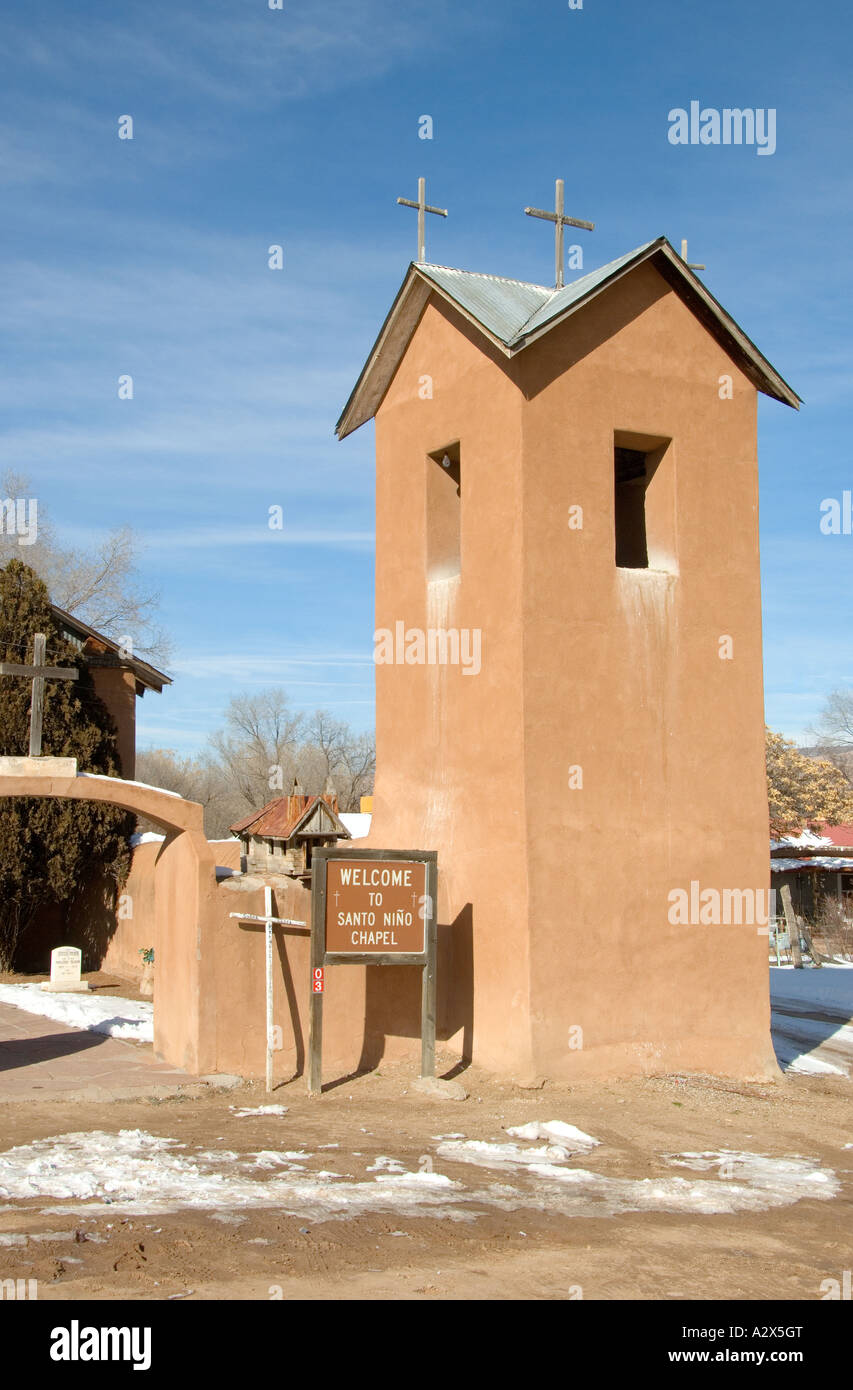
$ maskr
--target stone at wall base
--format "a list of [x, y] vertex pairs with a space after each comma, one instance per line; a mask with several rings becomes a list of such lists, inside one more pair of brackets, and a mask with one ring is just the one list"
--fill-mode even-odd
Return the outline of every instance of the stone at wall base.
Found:
[[80, 981], [79, 983], [67, 984], [46, 982], [41, 985], [42, 990], [46, 992], [59, 993], [77, 993], [88, 992], [90, 988], [88, 981]]
[[445, 1080], [434, 1077], [418, 1077], [411, 1084], [411, 1089], [420, 1093], [436, 1098], [463, 1101], [467, 1099], [468, 1093], [460, 1083], [453, 1080]]
[[38, 757], [20, 756], [1, 756], [0, 761], [0, 776], [76, 778], [77, 774], [77, 759], [42, 756]]

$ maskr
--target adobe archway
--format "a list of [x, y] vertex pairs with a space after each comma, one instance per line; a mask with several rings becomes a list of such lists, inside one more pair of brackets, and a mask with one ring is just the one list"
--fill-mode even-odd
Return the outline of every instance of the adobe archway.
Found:
[[212, 981], [206, 977], [212, 969], [211, 951], [207, 950], [206, 931], [211, 918], [216, 885], [215, 862], [203, 829], [203, 808], [172, 793], [141, 784], [94, 774], [48, 775], [43, 771], [0, 775], [0, 798], [21, 796], [42, 798], [86, 800], [112, 804], [153, 821], [166, 835], [157, 858], [155, 877], [155, 938], [157, 985], [154, 1025], [154, 1050], [166, 1061], [196, 1075], [216, 1069]]

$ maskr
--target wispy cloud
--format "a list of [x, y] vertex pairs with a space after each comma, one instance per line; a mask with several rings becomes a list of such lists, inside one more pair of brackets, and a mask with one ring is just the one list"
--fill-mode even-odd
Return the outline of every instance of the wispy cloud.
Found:
[[[299, 8], [288, 1], [280, 11], [259, 2], [250, 6], [230, 0], [207, 0], [202, 10], [149, 1], [143, 8], [125, 7], [112, 15], [75, 13], [73, 24], [63, 24], [62, 42], [46, 42], [28, 23], [9, 21], [3, 27], [20, 60], [51, 81], [73, 83], [84, 70], [106, 85], [170, 90], [179, 96], [206, 100], [217, 106], [268, 107], [374, 81], [403, 61], [440, 49], [450, 39], [445, 21], [452, 11], [446, 0], [409, 0], [403, 9], [393, 0], [312, 0], [311, 6]], [[454, 33], [485, 26], [485, 18], [454, 12]]]

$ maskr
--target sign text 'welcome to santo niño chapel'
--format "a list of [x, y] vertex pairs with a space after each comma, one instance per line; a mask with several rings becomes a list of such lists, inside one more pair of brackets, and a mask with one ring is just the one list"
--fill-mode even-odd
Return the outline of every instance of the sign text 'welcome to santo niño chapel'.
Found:
[[425, 949], [425, 922], [432, 915], [427, 888], [427, 864], [421, 861], [328, 859], [326, 880], [325, 948], [328, 953], [422, 953]]

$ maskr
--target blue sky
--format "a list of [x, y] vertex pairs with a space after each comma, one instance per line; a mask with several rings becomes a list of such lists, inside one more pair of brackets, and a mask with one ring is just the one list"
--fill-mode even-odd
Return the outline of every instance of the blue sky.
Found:
[[[761, 398], [759, 414], [767, 721], [801, 736], [832, 686], [853, 683], [853, 656], [839, 629], [853, 537], [820, 534], [820, 501], [853, 486], [849, 455], [851, 207], [848, 104], [851, 10], [839, 0], [815, 4], [606, 0], [471, 3], [467, 0], [315, 0], [270, 11], [267, 0], [148, 0], [143, 6], [44, 0], [36, 6], [7, 0], [2, 19], [0, 282], [4, 371], [0, 380], [0, 466], [29, 474], [65, 543], [91, 543], [114, 526], [131, 523], [143, 544], [141, 571], [163, 595], [163, 621], [174, 637], [174, 687], [140, 705], [140, 741], [190, 752], [201, 747], [233, 692], [281, 683], [304, 708], [323, 705], [361, 729], [373, 723], [373, 426], [338, 444], [333, 427], [415, 248], [415, 215], [394, 205], [426, 175], [428, 200], [450, 209], [449, 219], [428, 219], [429, 260], [550, 284], [554, 252], [550, 229], [521, 215], [525, 204], [550, 205], [555, 177], [565, 177], [569, 213], [597, 222], [594, 234], [580, 233], [588, 270], [662, 233], [708, 266], [704, 280], [806, 402], [800, 414]], [[777, 110], [777, 152], [762, 158], [754, 147], [670, 145], [668, 111], [691, 102]], [[118, 400], [117, 377], [133, 375], [134, 401]], [[284, 246], [284, 270], [268, 269], [267, 247]], [[284, 532], [267, 529], [271, 505], [284, 507]], [[134, 140], [118, 140], [118, 118], [133, 116]], [[433, 116], [434, 139], [418, 139], [420, 115]]]

